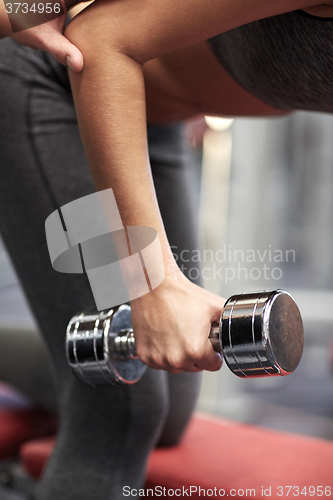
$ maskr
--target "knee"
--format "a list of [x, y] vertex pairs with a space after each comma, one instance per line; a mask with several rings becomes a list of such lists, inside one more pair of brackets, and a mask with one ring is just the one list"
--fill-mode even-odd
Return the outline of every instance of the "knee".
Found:
[[101, 435], [106, 446], [116, 441], [125, 454], [127, 448], [147, 453], [155, 446], [164, 424], [168, 413], [169, 403], [168, 387], [166, 373], [148, 368], [145, 374], [140, 381], [133, 385], [102, 387], [94, 388], [82, 385], [73, 375], [63, 388], [61, 402], [61, 412], [62, 432], [73, 437], [88, 432], [90, 443], [100, 442]]
[[158, 446], [174, 446], [180, 442], [193, 413], [195, 409], [201, 386], [202, 373], [184, 373], [177, 374], [168, 374], [169, 398], [169, 411], [162, 431], [158, 442]]

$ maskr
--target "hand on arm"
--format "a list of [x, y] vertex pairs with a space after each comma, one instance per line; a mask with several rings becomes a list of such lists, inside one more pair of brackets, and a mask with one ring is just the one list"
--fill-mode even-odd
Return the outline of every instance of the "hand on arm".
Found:
[[[61, 64], [70, 66], [74, 72], [80, 72], [83, 67], [83, 56], [79, 49], [74, 45], [63, 35], [66, 18], [66, 14], [56, 18], [46, 23], [27, 29], [23, 29], [13, 34], [8, 16], [6, 12], [5, 1], [0, 0], [0, 38], [7, 36], [11, 37], [21, 44], [33, 48], [48, 52], [54, 56]], [[72, 2], [74, 4], [79, 2]]]

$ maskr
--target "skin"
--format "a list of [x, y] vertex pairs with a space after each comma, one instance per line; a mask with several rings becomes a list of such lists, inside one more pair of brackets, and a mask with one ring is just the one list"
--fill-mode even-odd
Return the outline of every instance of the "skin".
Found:
[[[51, 21], [29, 29], [24, 29], [13, 34], [5, 6], [6, 1], [0, 1], [0, 39], [7, 36], [11, 37], [21, 44], [33, 48], [48, 52], [54, 56], [62, 65], [69, 65], [72, 71], [77, 72], [81, 71], [83, 67], [83, 56], [79, 49], [72, 44], [63, 34], [65, 25], [66, 15], [61, 16]], [[69, 8], [79, 3], [77, 0], [66, 0], [66, 3]], [[63, 0], [55, 0], [51, 3], [62, 1], [64, 8], [65, 6]]]
[[[149, 162], [146, 135], [146, 122], [163, 123], [186, 118], [201, 113], [227, 116], [257, 116], [282, 115], [282, 111], [271, 108], [246, 92], [227, 74], [212, 54], [205, 40], [209, 37], [255, 20], [302, 8], [308, 11], [331, 13], [333, 7], [309, 0], [172, 0], [97, 0], [76, 16], [65, 31], [66, 40], [84, 56], [84, 67], [80, 74], [80, 60], [70, 75], [72, 88], [82, 139], [97, 191], [113, 188], [124, 226], [137, 225], [154, 227], [158, 233], [162, 249], [166, 278], [160, 286], [146, 295], [131, 302], [133, 324], [139, 356], [143, 362], [154, 368], [167, 370], [174, 373], [181, 371], [218, 370], [222, 364], [221, 356], [214, 352], [208, 338], [211, 322], [218, 321], [225, 300], [191, 283], [179, 270], [172, 256], [161, 218], [154, 189]], [[33, 47], [35, 32], [31, 29], [21, 36], [32, 37], [32, 42], [25, 38], [22, 42]], [[62, 38], [62, 28], [53, 28]], [[61, 49], [61, 57], [62, 63], [67, 53]], [[58, 50], [62, 43], [59, 37]]]
[[68, 27], [65, 34], [84, 54], [85, 64], [82, 73], [70, 76], [81, 134], [94, 181], [97, 189], [113, 188], [124, 225], [147, 225], [155, 228], [159, 234], [167, 276], [160, 287], [132, 302], [132, 315], [138, 354], [142, 361], [155, 368], [176, 372], [180, 371], [215, 370], [220, 368], [222, 358], [212, 350], [208, 336], [211, 322], [218, 320], [224, 300], [192, 284], [181, 274], [172, 258], [159, 211], [152, 181], [146, 142], [146, 112], [150, 122], [165, 122], [192, 116], [198, 113], [232, 115], [276, 115], [282, 112], [270, 108], [244, 91], [229, 77], [210, 52], [205, 40], [214, 35], [258, 19], [297, 9], [313, 7], [313, 1], [294, 0], [195, 0], [189, 5], [188, 0], [123, 0], [111, 2], [100, 0], [81, 12]]
[[[0, 2], [0, 38], [10, 36], [23, 45], [49, 52], [55, 57], [58, 62], [69, 67], [74, 72], [80, 72], [83, 68], [83, 54], [63, 35], [65, 23], [65, 15], [47, 23], [24, 31], [13, 35], [5, 8], [5, 2]], [[333, 16], [333, 2], [327, 2], [323, 4], [311, 6], [303, 9], [311, 14], [325, 17], [329, 17]], [[91, 3], [85, 2], [81, 3], [76, 0], [66, 0], [66, 8], [74, 10], [79, 3], [77, 13], [82, 9], [82, 5]]]
[[311, 7], [303, 9], [304, 10], [309, 13], [320, 17], [333, 17], [333, 2], [329, 1], [331, 2], [326, 2], [323, 4], [311, 6]]

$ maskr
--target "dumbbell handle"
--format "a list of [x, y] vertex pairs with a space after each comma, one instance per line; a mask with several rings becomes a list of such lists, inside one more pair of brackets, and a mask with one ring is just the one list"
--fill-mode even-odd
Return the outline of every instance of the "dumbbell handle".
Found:
[[[298, 308], [291, 296], [286, 292], [279, 290], [271, 292], [263, 292], [255, 294], [243, 294], [230, 297], [226, 302], [218, 323], [212, 323], [209, 338], [215, 351], [223, 355], [229, 368], [237, 375], [243, 377], [275, 375], [286, 375], [294, 371], [299, 362], [303, 348], [303, 327], [301, 318]], [[113, 348], [118, 357], [123, 360], [137, 359], [134, 332], [130, 329], [120, 331], [114, 341]]]

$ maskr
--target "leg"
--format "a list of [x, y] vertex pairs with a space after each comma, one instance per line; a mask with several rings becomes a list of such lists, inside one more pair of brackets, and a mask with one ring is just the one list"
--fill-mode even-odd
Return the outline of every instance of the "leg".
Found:
[[[85, 275], [66, 275], [52, 271], [47, 250], [44, 226], [46, 217], [59, 206], [95, 191], [82, 148], [65, 70], [48, 61], [48, 56], [19, 46], [6, 39], [0, 43], [1, 80], [0, 84], [1, 106], [3, 118], [0, 122], [1, 203], [0, 210], [1, 216], [0, 229], [50, 353], [54, 367], [61, 425], [56, 447], [42, 481], [38, 497], [44, 500], [59, 499], [89, 499], [98, 492], [98, 498], [122, 498], [122, 486], [127, 485], [137, 487], [141, 486], [147, 456], [159, 437], [168, 411], [168, 381], [165, 373], [150, 370], [136, 386], [93, 389], [82, 386], [75, 378], [67, 366], [64, 347], [64, 336], [67, 323], [75, 312], [93, 305], [92, 295]], [[22, 70], [17, 75], [12, 69], [18, 67]]]
[[[3, 73], [1, 80], [1, 108], [5, 118], [1, 122], [1, 232], [48, 347], [55, 368], [61, 427], [56, 447], [41, 484], [38, 497], [44, 499], [90, 499], [97, 491], [100, 498], [122, 498], [122, 488], [125, 483], [137, 488], [141, 484], [149, 451], [156, 441], [167, 410], [167, 390], [165, 374], [151, 371], [134, 387], [116, 387], [93, 389], [82, 386], [71, 373], [67, 365], [64, 348], [64, 336], [66, 324], [74, 312], [93, 304], [92, 296], [85, 275], [67, 275], [54, 272], [50, 265], [44, 231], [45, 218], [56, 208], [81, 196], [95, 192], [80, 142], [71, 95], [54, 78], [44, 78], [47, 70], [38, 72], [39, 81], [29, 80], [29, 69], [25, 58], [25, 79]], [[18, 64], [14, 54], [10, 54], [13, 65]], [[34, 63], [31, 71], [36, 72]]]
[[57, 409], [55, 395], [53, 379], [50, 360], [42, 338], [39, 332], [30, 330], [5, 329], [1, 329], [0, 336], [0, 380], [9, 384], [15, 387], [22, 393], [29, 397], [33, 404], [46, 410], [56, 413]]
[[[191, 256], [191, 251], [197, 248], [197, 231], [198, 207], [195, 202], [195, 195], [193, 191], [193, 172], [190, 171], [191, 166], [181, 124], [161, 127], [148, 127], [148, 132], [150, 159], [156, 192], [164, 224], [170, 244], [175, 254], [179, 255], [184, 250], [189, 250]], [[159, 440], [159, 445], [172, 445], [177, 443], [180, 439], [192, 414], [196, 404], [200, 389], [202, 374], [181, 373], [176, 375], [168, 373], [169, 409], [166, 422]], [[186, 276], [200, 286], [201, 278], [193, 279], [199, 275], [199, 267], [197, 262], [191, 262], [190, 267], [183, 270]]]

